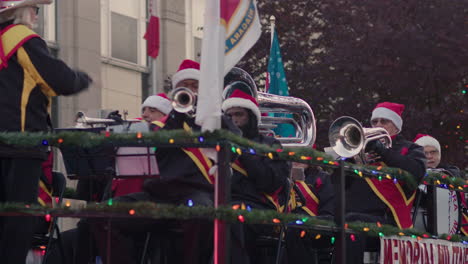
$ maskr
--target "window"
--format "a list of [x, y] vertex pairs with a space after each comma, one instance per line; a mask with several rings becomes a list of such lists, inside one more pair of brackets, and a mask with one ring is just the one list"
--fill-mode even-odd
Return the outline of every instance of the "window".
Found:
[[50, 43], [56, 43], [56, 5], [54, 1], [51, 5], [41, 5], [38, 16], [37, 28], [34, 29], [37, 34], [38, 34]]
[[137, 19], [123, 15], [111, 11], [111, 57], [135, 63], [138, 64], [138, 52]]
[[146, 67], [147, 63], [146, 52], [146, 43], [143, 37], [146, 30], [146, 0], [101, 0], [101, 53], [104, 58], [111, 63], [116, 63], [120, 65], [124, 64], [130, 67], [138, 67], [136, 68]]

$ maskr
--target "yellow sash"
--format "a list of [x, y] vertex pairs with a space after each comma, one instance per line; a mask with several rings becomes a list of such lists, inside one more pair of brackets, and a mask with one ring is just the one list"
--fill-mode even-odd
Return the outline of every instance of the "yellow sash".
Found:
[[0, 69], [8, 67], [8, 59], [28, 40], [34, 37], [40, 37], [38, 35], [27, 27], [23, 25], [13, 25], [6, 28], [0, 33], [1, 37], [0, 46]]

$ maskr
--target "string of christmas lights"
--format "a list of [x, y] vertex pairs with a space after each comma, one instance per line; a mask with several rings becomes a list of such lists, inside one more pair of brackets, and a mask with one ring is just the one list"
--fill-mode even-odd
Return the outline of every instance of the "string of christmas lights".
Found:
[[[339, 230], [333, 222], [305, 215], [290, 213], [279, 213], [273, 210], [256, 210], [247, 205], [235, 205], [231, 207], [216, 208], [196, 205], [189, 199], [184, 205], [157, 204], [148, 202], [126, 203], [112, 203], [88, 204], [87, 208], [71, 209], [69, 202], [65, 202], [63, 207], [55, 208], [49, 208], [36, 205], [28, 205], [13, 203], [0, 204], [0, 215], [23, 215], [43, 216], [48, 222], [53, 217], [82, 217], [93, 218], [123, 217], [130, 218], [135, 217], [142, 218], [184, 220], [197, 218], [211, 220], [218, 219], [233, 223], [256, 224], [267, 224], [274, 225], [285, 224], [289, 227], [300, 229], [299, 236], [303, 238], [309, 237], [314, 239], [329, 238], [332, 245], [335, 240], [334, 234]], [[438, 236], [412, 229], [401, 230], [396, 227], [379, 223], [351, 222], [345, 224], [344, 228], [353, 242], [357, 233], [373, 237], [398, 236], [415, 238], [419, 240], [424, 239], [441, 239], [454, 242], [468, 243], [468, 237], [443, 234]]]
[[[325, 153], [307, 147], [285, 148], [275, 148], [251, 141], [224, 130], [217, 130], [213, 132], [197, 133], [189, 133], [183, 130], [163, 130], [156, 133], [135, 133], [131, 134], [111, 133], [107, 131], [103, 134], [84, 132], [65, 132], [53, 134], [37, 133], [0, 133], [0, 143], [15, 146], [33, 148], [43, 146], [52, 146], [56, 147], [67, 146], [78, 146], [84, 148], [90, 148], [102, 145], [123, 146], [154, 146], [163, 147], [167, 146], [180, 147], [211, 147], [219, 151], [222, 145], [228, 145], [233, 153], [240, 155], [246, 154], [255, 155], [265, 155], [269, 158], [300, 162], [313, 165], [337, 168], [340, 164]], [[405, 182], [409, 189], [416, 189], [418, 184], [408, 172], [395, 168], [344, 163], [345, 170], [348, 174], [358, 177], [373, 177], [380, 180], [385, 179], [392, 180], [395, 184], [399, 181]], [[468, 183], [445, 176], [441, 173], [435, 174], [425, 178], [424, 184], [433, 185], [464, 192], [468, 191]], [[433, 176], [438, 179], [433, 180]]]

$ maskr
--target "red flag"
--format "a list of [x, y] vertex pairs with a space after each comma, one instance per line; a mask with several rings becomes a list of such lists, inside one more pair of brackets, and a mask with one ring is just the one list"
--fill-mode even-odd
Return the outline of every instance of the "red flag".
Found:
[[158, 56], [159, 52], [160, 45], [159, 30], [159, 18], [155, 16], [151, 16], [147, 31], [144, 36], [144, 37], [147, 41], [147, 52], [149, 57], [155, 58]]

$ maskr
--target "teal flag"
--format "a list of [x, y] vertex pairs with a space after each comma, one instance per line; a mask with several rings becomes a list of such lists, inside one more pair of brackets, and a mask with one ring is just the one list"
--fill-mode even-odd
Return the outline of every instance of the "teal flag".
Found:
[[[274, 94], [284, 96], [289, 96], [288, 85], [285, 74], [279, 43], [276, 31], [274, 29], [273, 35], [273, 39], [271, 45], [270, 55], [268, 65], [267, 93]], [[293, 126], [289, 124], [279, 124], [277, 128], [274, 129], [275, 135], [283, 137], [295, 137], [296, 134]], [[274, 116], [279, 117], [292, 117], [292, 114], [274, 114]]]

